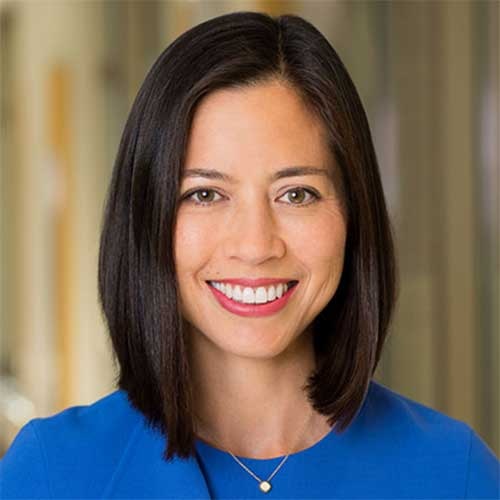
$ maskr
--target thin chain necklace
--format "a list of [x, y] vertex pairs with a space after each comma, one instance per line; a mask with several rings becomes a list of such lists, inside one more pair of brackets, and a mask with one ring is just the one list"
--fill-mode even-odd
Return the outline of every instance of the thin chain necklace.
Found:
[[[291, 452], [284, 457], [279, 464], [271, 474], [265, 481], [257, 475], [252, 471], [235, 456], [231, 451], [227, 450], [227, 451], [240, 466], [255, 479], [259, 484], [259, 489], [264, 493], [268, 493], [272, 487], [270, 481], [276, 474], [284, 464], [290, 455]], [[311, 406], [311, 410], [308, 415], [300, 434], [298, 435], [300, 439], [307, 428], [308, 423], [313, 414], [313, 409]], [[218, 443], [209, 432], [208, 434], [214, 442]], [[204, 421], [197, 416], [197, 418], [200, 422]], [[218, 446], [224, 449], [219, 443]]]

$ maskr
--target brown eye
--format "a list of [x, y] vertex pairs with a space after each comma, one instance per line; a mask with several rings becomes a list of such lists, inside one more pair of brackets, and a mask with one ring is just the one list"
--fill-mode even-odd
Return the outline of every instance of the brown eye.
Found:
[[[292, 205], [302, 206], [309, 205], [321, 197], [311, 190], [302, 187], [298, 187], [290, 190], [285, 193], [285, 194]], [[307, 200], [307, 195], [309, 195], [311, 199]]]
[[295, 189], [288, 192], [289, 197], [288, 199], [294, 202], [302, 203], [303, 202], [305, 198], [305, 194], [304, 190], [300, 189]]
[[190, 202], [196, 205], [207, 205], [218, 201], [216, 198], [214, 201], [214, 196], [216, 195], [220, 196], [221, 195], [212, 189], [198, 189], [187, 193], [181, 197], [182, 200]]
[[195, 193], [192, 193], [197, 196], [199, 201], [204, 202], [208, 202], [213, 201], [213, 197], [214, 191], [210, 190], [200, 190]]

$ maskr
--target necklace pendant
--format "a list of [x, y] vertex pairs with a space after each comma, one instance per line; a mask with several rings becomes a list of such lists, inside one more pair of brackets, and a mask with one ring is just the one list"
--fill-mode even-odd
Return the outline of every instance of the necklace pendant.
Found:
[[259, 487], [262, 492], [267, 493], [271, 490], [271, 484], [267, 481], [264, 480], [259, 483]]

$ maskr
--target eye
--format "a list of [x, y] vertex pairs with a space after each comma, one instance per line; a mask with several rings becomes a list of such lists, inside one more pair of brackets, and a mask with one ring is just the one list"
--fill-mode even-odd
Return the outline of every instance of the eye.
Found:
[[198, 205], [205, 205], [214, 202], [213, 195], [215, 194], [219, 196], [221, 195], [215, 191], [216, 190], [206, 188], [200, 189], [193, 191], [189, 192], [182, 197], [182, 200], [186, 200], [191, 201]]
[[[287, 191], [283, 196], [288, 195], [288, 199], [292, 201], [291, 205], [295, 205], [299, 207], [308, 205], [317, 201], [321, 196], [313, 190], [302, 187], [297, 187]], [[310, 196], [309, 200], [313, 200], [304, 203], [304, 200], [308, 195]]]

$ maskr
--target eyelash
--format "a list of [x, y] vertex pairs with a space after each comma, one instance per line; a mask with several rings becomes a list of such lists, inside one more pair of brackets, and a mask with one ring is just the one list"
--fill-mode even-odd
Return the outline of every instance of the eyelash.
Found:
[[[210, 188], [200, 188], [188, 192], [182, 196], [181, 201], [187, 201], [197, 206], [205, 206], [217, 203], [216, 201], [208, 202], [195, 202], [191, 197], [197, 193], [202, 192], [214, 192], [220, 195], [217, 190]], [[288, 193], [296, 191], [304, 191], [309, 194], [312, 195], [313, 199], [312, 201], [305, 203], [298, 204], [290, 203], [289, 204], [297, 208], [301, 208], [312, 204], [318, 201], [321, 197], [317, 192], [311, 189], [299, 186], [288, 190], [282, 196], [286, 195]]]

